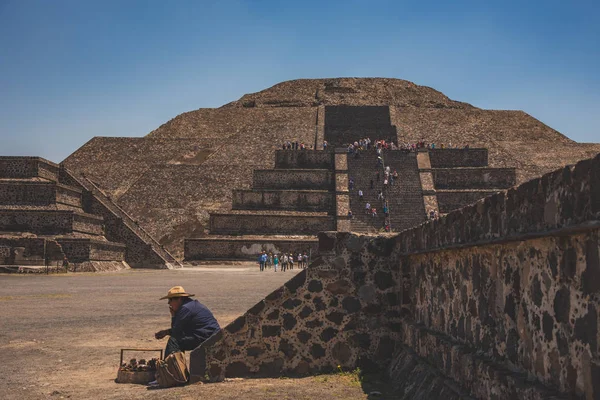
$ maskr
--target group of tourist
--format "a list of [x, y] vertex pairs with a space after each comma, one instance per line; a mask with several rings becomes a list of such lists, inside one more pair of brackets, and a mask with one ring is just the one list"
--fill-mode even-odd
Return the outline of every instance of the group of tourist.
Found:
[[469, 149], [469, 144], [461, 145], [449, 143], [448, 144], [442, 143], [437, 144], [433, 142], [428, 144], [425, 140], [422, 139], [416, 143], [411, 143], [407, 142], [405, 143], [401, 143], [398, 147], [399, 150], [407, 151], [409, 152], [413, 151], [417, 151], [420, 149]]
[[282, 145], [282, 149], [285, 150], [306, 150], [308, 149], [312, 150], [312, 146], [305, 145], [305, 143], [304, 142], [292, 141], [285, 141]]
[[[356, 155], [357, 157], [360, 152], [374, 149], [377, 155], [377, 161], [374, 174], [369, 181], [369, 190], [376, 190], [378, 204], [373, 204], [367, 200], [364, 204], [365, 214], [375, 219], [380, 216], [378, 210], [382, 211], [384, 219], [382, 230], [390, 232], [391, 228], [389, 203], [388, 205], [387, 196], [389, 187], [400, 178], [397, 170], [392, 171], [389, 165], [385, 166], [383, 160], [383, 150], [394, 148], [394, 143], [390, 140], [378, 140], [373, 142], [368, 138], [357, 141], [352, 144], [348, 145], [348, 152]], [[363, 188], [357, 188], [356, 193], [360, 202], [365, 201]], [[350, 176], [348, 185], [350, 192], [354, 192], [355, 188], [355, 178]], [[350, 209], [347, 214], [350, 219], [355, 218]]]
[[258, 258], [258, 262], [260, 271], [264, 271], [267, 268], [273, 268], [275, 273], [279, 270], [283, 272], [289, 269], [294, 270], [294, 265], [296, 262], [297, 267], [303, 269], [307, 267], [309, 263], [309, 252], [288, 253], [274, 254], [270, 252], [263, 251]]
[[449, 143], [448, 144], [442, 143], [429, 143], [424, 140], [423, 139], [415, 143], [406, 142], [398, 144], [391, 139], [385, 140], [379, 140], [372, 142], [370, 138], [364, 138], [347, 145], [347, 153], [356, 155], [354, 157], [359, 157], [360, 152], [374, 148], [381, 150], [399, 150], [408, 152], [417, 151], [421, 149], [469, 149], [469, 144], [461, 145]]
[[428, 213], [426, 213], [429, 220], [434, 220], [439, 218], [439, 214], [437, 210], [433, 209], [431, 209], [426, 212]]

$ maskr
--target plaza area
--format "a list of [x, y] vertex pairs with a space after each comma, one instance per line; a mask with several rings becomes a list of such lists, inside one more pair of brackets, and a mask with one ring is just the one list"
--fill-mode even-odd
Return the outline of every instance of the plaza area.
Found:
[[[147, 390], [144, 386], [114, 383], [121, 348], [163, 348], [167, 340], [154, 340], [154, 332], [170, 327], [170, 318], [166, 300], [158, 301], [172, 286], [181, 285], [212, 310], [222, 328], [294, 275], [298, 270], [276, 273], [270, 270], [260, 273], [256, 262], [237, 265], [209, 265], [178, 270], [128, 270], [110, 273], [87, 273], [44, 275], [0, 274], [0, 351], [3, 356], [0, 372], [3, 378], [2, 399], [90, 399], [185, 399], [189, 398], [224, 399], [242, 398], [249, 399], [308, 399], [320, 397], [347, 399], [367, 399], [361, 384], [352, 376], [340, 374], [293, 379], [235, 379], [220, 383], [159, 390]], [[158, 352], [131, 355], [149, 358]]]

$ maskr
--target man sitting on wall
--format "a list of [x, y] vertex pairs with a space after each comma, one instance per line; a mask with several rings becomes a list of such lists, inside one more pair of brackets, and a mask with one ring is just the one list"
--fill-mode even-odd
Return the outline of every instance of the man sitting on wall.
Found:
[[167, 343], [164, 358], [174, 352], [190, 350], [194, 349], [220, 329], [220, 326], [210, 310], [198, 301], [190, 298], [195, 294], [189, 294], [180, 286], [175, 286], [169, 290], [167, 296], [160, 298], [160, 300], [167, 299], [172, 319], [170, 329], [162, 330], [155, 333], [155, 339], [162, 339], [169, 334], [170, 337]]

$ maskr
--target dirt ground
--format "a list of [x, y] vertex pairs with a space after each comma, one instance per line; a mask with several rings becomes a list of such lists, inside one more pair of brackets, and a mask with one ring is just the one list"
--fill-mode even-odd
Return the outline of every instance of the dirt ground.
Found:
[[[170, 320], [166, 300], [158, 300], [172, 286], [181, 285], [212, 310], [221, 325], [225, 326], [266, 295], [293, 276], [294, 271], [285, 273], [269, 271], [262, 273], [253, 265], [222, 266], [212, 265], [169, 271], [128, 270], [114, 273], [42, 275], [18, 275], [0, 274], [0, 352], [2, 359], [0, 370], [0, 397], [4, 399], [139, 399], [188, 399], [195, 398], [218, 399], [312, 399], [317, 398], [368, 399], [359, 382], [349, 376], [338, 375], [320, 376], [297, 379], [235, 379], [227, 382], [159, 390], [147, 390], [143, 385], [115, 384], [115, 380], [121, 348], [163, 348], [167, 340], [154, 340], [153, 332], [170, 327]], [[154, 356], [157, 352], [131, 355], [146, 358]]]

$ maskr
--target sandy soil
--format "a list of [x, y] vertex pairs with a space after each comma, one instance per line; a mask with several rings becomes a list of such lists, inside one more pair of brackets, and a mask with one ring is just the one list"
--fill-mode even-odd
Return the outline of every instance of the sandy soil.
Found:
[[[163, 348], [167, 340], [155, 340], [152, 335], [155, 331], [169, 327], [170, 321], [166, 301], [157, 300], [172, 286], [181, 285], [211, 309], [222, 326], [230, 322], [266, 295], [293, 276], [293, 272], [279, 273], [268, 271], [261, 273], [252, 265], [222, 266], [214, 265], [171, 271], [154, 271], [132, 270], [115, 273], [50, 275], [0, 275], [0, 351], [2, 355], [0, 397], [4, 399], [59, 399], [63, 398], [138, 399], [181, 399], [196, 398], [219, 399], [308, 399], [319, 398], [363, 399], [367, 398], [360, 385], [349, 377], [336, 375], [295, 379], [236, 379], [228, 382], [151, 391], [140, 385], [118, 384], [114, 382], [121, 348]], [[154, 353], [130, 355], [152, 357]]]

